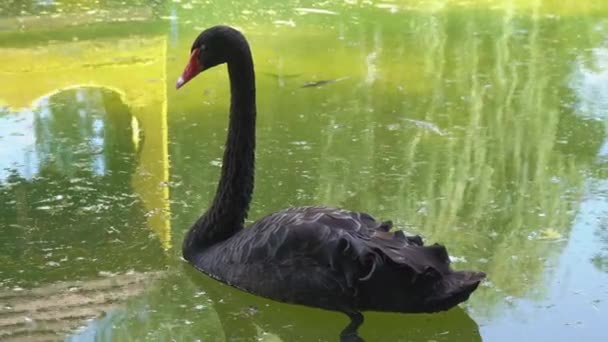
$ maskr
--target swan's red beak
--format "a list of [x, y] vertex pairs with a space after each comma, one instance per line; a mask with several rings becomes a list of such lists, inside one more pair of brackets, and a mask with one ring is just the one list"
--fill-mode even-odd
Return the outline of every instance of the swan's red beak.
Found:
[[185, 69], [182, 74], [178, 79], [176, 83], [176, 88], [177, 90], [201, 72], [203, 69], [202, 65], [199, 62], [199, 48], [193, 50], [188, 63]]

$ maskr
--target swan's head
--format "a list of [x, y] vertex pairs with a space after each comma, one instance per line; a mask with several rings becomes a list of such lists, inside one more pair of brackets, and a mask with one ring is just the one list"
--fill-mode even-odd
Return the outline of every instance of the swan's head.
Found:
[[200, 33], [193, 43], [191, 51], [190, 59], [183, 73], [178, 79], [176, 83], [177, 90], [200, 73], [205, 70], [220, 64], [226, 63], [233, 57], [237, 55], [244, 48], [248, 49], [248, 45], [242, 33], [235, 29], [227, 26], [220, 25], [209, 28]]

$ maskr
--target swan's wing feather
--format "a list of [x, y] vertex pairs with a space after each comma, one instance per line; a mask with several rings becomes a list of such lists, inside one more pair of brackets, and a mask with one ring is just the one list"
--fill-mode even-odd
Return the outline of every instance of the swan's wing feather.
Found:
[[[258, 227], [281, 225], [279, 226], [290, 226], [313, 225], [327, 226], [333, 229], [338, 229], [352, 231], [358, 231], [362, 229], [386, 229], [381, 223], [377, 222], [372, 216], [366, 213], [349, 211], [341, 209], [322, 207], [298, 207], [287, 209], [267, 216], [252, 225]], [[389, 226], [392, 223], [388, 222]]]
[[343, 273], [350, 286], [356, 281], [369, 279], [378, 267], [388, 262], [403, 267], [416, 274], [425, 274], [435, 271], [439, 274], [450, 271], [448, 254], [444, 247], [439, 245], [423, 246], [422, 239], [418, 236], [406, 236], [402, 231], [388, 232], [393, 223], [377, 221], [369, 214], [325, 207], [306, 207], [302, 208], [291, 208], [265, 217], [251, 226], [252, 237], [247, 244], [247, 252], [239, 253], [243, 263], [263, 261], [278, 262], [301, 258], [309, 258], [321, 265], [327, 265], [338, 273]]
[[357, 298], [357, 306], [364, 309], [378, 309], [403, 312], [432, 312], [447, 309], [466, 299], [484, 277], [483, 273], [451, 271], [447, 250], [441, 245], [424, 246], [419, 236], [407, 236], [401, 231], [389, 232], [390, 222], [382, 223], [367, 214], [323, 207], [288, 209], [265, 217], [239, 233], [238, 237], [224, 247], [211, 264], [215, 272], [224, 273], [225, 281], [250, 291], [283, 301], [298, 303], [310, 303], [311, 297], [318, 298], [318, 306], [331, 308]]

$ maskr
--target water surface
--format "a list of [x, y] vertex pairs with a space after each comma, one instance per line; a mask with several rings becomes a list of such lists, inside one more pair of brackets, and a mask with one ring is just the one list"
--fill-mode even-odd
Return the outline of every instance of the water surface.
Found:
[[179, 258], [182, 236], [212, 198], [219, 173], [226, 130], [229, 95], [225, 66], [210, 70], [177, 92], [173, 84], [187, 60], [191, 41], [204, 28], [221, 23], [240, 27], [250, 40], [257, 70], [258, 109], [256, 189], [250, 215], [251, 220], [289, 206], [323, 204], [368, 212], [380, 219], [392, 219], [400, 228], [448, 246], [455, 268], [484, 270], [489, 277], [467, 303], [446, 313], [434, 315], [367, 314], [360, 334], [369, 341], [419, 341], [604, 340], [608, 293], [608, 143], [606, 129], [608, 106], [608, 6], [596, 1], [352, 1], [334, 2], [292, 1], [48, 1], [4, 1], [0, 6], [0, 192], [0, 340], [35, 340], [334, 341], [348, 319], [339, 314], [264, 300], [224, 286], [192, 270]]

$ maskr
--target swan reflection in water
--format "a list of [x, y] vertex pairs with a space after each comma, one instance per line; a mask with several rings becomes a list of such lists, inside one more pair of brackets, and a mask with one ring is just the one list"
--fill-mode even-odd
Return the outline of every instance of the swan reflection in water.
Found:
[[[189, 306], [194, 306], [202, 304], [211, 306], [219, 321], [219, 325], [225, 341], [251, 341], [255, 336], [262, 337], [262, 334], [274, 335], [276, 339], [266, 339], [274, 341], [335, 341], [335, 333], [347, 322], [341, 316], [327, 311], [280, 303], [249, 294], [232, 288], [200, 273], [184, 263], [182, 269], [187, 278], [182, 280], [190, 283], [187, 292], [198, 293], [204, 292], [204, 296], [190, 299]], [[477, 323], [459, 306], [448, 311], [435, 314], [422, 314], [366, 313], [367, 324], [361, 330], [361, 335], [370, 341], [462, 341], [473, 342], [482, 341]], [[205, 331], [199, 331], [199, 337], [204, 341], [212, 328]]]

